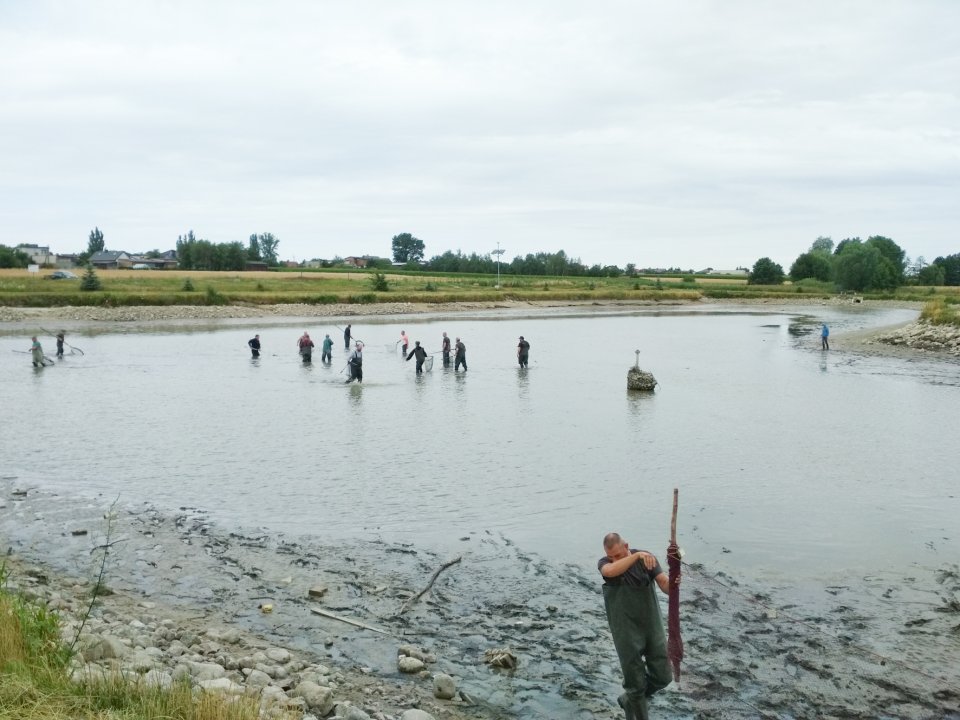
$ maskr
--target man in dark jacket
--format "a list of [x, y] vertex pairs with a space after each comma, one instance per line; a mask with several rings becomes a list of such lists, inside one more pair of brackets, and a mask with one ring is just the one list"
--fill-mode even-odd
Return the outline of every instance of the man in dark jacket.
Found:
[[428, 353], [421, 346], [419, 341], [415, 341], [415, 346], [406, 357], [407, 362], [413, 357], [416, 357], [416, 374], [418, 375], [423, 372], [423, 365]]
[[348, 359], [348, 365], [350, 369], [350, 378], [345, 382], [349, 383], [355, 380], [361, 384], [363, 379], [362, 364], [362, 344], [358, 341], [355, 346], [355, 350], [351, 353]]
[[451, 342], [446, 332], [443, 332], [442, 341], [442, 358], [444, 367], [448, 367], [450, 363]]
[[248, 345], [254, 358], [259, 357], [261, 348], [261, 342], [260, 344], [259, 334], [258, 334], [248, 341]]
[[647, 698], [671, 683], [672, 677], [667, 651], [667, 644], [655, 591], [655, 585], [664, 593], [669, 594], [669, 578], [653, 555], [645, 551], [631, 550], [618, 533], [609, 533], [603, 540], [605, 555], [598, 562], [598, 569], [604, 578], [603, 593], [608, 622], [624, 677], [623, 686], [626, 692], [619, 696], [618, 702], [625, 712], [627, 720], [648, 720]]
[[528, 359], [530, 346], [529, 342], [525, 341], [524, 337], [520, 335], [517, 353], [518, 360], [520, 368], [526, 368], [528, 365]]
[[458, 336], [455, 345], [455, 372], [459, 370], [461, 363], [465, 372], [467, 369], [467, 365], [465, 357], [465, 353], [466, 349], [464, 344]]

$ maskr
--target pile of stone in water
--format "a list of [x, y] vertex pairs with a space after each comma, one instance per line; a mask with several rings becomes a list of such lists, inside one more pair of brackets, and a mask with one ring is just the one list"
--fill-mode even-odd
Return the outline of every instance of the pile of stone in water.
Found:
[[[233, 628], [196, 627], [155, 614], [156, 604], [143, 600], [134, 611], [115, 612], [99, 606], [85, 622], [70, 666], [71, 679], [77, 682], [121, 675], [131, 681], [167, 688], [177, 682], [188, 682], [199, 692], [258, 698], [261, 719], [268, 720], [320, 720], [432, 720], [465, 717], [463, 709], [456, 707], [460, 697], [453, 677], [425, 669], [437, 659], [424, 650], [406, 644], [398, 649], [398, 670], [432, 680], [434, 697], [448, 702], [449, 708], [431, 707], [435, 715], [413, 706], [422, 703], [416, 691], [368, 676], [358, 688], [357, 681], [323, 664], [307, 662], [285, 648], [272, 647]], [[60, 613], [63, 641], [71, 643], [81, 625], [80, 615], [87, 607], [69, 592], [58, 592], [49, 587], [44, 573], [30, 568], [19, 591], [26, 599]], [[401, 708], [408, 707], [398, 714], [385, 714], [385, 707]], [[86, 582], [74, 586], [72, 590], [90, 592]], [[347, 701], [346, 696], [362, 698], [357, 702]]]
[[631, 367], [628, 371], [627, 379], [628, 389], [632, 390], [647, 391], [653, 391], [658, 383], [652, 373], [644, 371], [637, 367]]

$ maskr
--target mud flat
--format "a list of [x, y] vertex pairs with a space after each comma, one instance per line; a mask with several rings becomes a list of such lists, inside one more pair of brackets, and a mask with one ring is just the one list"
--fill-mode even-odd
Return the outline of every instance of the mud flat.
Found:
[[[432, 588], [417, 602], [410, 601], [454, 554], [443, 557], [411, 545], [372, 541], [346, 546], [312, 537], [289, 537], [215, 527], [200, 508], [111, 507], [111, 499], [56, 496], [9, 476], [0, 479], [0, 537], [14, 562], [14, 583], [68, 617], [67, 632], [74, 627], [99, 569], [110, 514], [106, 583], [113, 593], [98, 600], [93, 612], [92, 658], [106, 635], [124, 645], [114, 663], [156, 679], [189, 675], [198, 683], [216, 681], [225, 688], [259, 686], [259, 692], [305, 705], [316, 718], [329, 701], [328, 716], [395, 718], [416, 707], [436, 718], [618, 718], [619, 671], [603, 614], [599, 576], [578, 567], [547, 562], [491, 532], [467, 535], [457, 540], [459, 562], [438, 575]], [[654, 698], [654, 717], [671, 718], [931, 718], [960, 717], [960, 569], [955, 564], [899, 569], [880, 575], [845, 578], [841, 584], [771, 584], [694, 565], [685, 569], [681, 613], [686, 649], [682, 680]], [[516, 669], [494, 669], [483, 662], [486, 650], [505, 648], [519, 658]], [[399, 671], [398, 656], [402, 645], [427, 664], [410, 675]], [[434, 675], [451, 676], [457, 691], [450, 701], [434, 697]], [[383, 631], [378, 632], [312, 613], [314, 607]], [[312, 706], [296, 688], [306, 681], [331, 692], [310, 695]]]

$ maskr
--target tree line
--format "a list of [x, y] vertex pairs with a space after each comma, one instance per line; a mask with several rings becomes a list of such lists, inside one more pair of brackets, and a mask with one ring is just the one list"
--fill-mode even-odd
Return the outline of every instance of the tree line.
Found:
[[[869, 237], [865, 241], [858, 237], [842, 239], [836, 246], [830, 237], [818, 237], [806, 252], [800, 254], [790, 267], [789, 277], [794, 283], [809, 279], [823, 282], [833, 282], [839, 289], [856, 292], [892, 290], [904, 284], [960, 286], [960, 253], [938, 257], [930, 264], [921, 256], [911, 263], [904, 249], [890, 238], [878, 235]], [[751, 284], [782, 284], [787, 276], [782, 267], [765, 256], [755, 263], [748, 279]]]
[[262, 262], [269, 266], [279, 265], [277, 250], [280, 240], [271, 233], [251, 234], [246, 247], [239, 241], [224, 243], [214, 243], [208, 240], [196, 238], [191, 230], [184, 235], [178, 236], [176, 248], [179, 268], [189, 270], [244, 270], [249, 262]]

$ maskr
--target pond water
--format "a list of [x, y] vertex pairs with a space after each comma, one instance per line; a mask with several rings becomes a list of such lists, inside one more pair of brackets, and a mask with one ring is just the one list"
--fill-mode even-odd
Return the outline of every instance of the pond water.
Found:
[[[67, 339], [86, 352], [38, 372], [30, 368], [21, 328], [2, 331], [3, 475], [17, 475], [22, 483], [134, 505], [205, 507], [223, 527], [252, 527], [331, 538], [380, 538], [443, 549], [469, 533], [491, 530], [544, 557], [593, 568], [604, 532], [616, 529], [637, 547], [666, 547], [673, 487], [680, 487], [679, 535], [688, 559], [773, 577], [814, 578], [852, 566], [862, 572], [919, 562], [931, 566], [960, 555], [960, 502], [955, 484], [960, 364], [819, 350], [819, 322], [828, 321], [834, 335], [910, 320], [915, 312], [830, 306], [778, 309], [712, 306], [704, 308], [504, 312], [394, 318], [354, 318], [354, 335], [365, 341], [364, 385], [344, 384], [344, 349], [337, 319], [235, 321], [125, 326], [73, 332]], [[441, 331], [464, 338], [469, 370], [460, 374], [438, 362], [421, 377], [392, 348], [402, 328], [432, 351], [439, 350]], [[305, 328], [319, 345], [326, 331], [336, 340], [333, 363], [304, 365], [296, 355], [296, 339]], [[640, 349], [640, 366], [654, 373], [660, 384], [655, 394], [628, 394], [625, 376]], [[521, 333], [531, 342], [530, 368], [518, 370], [514, 351]], [[262, 336], [263, 357], [252, 360], [245, 343], [257, 331]]]

